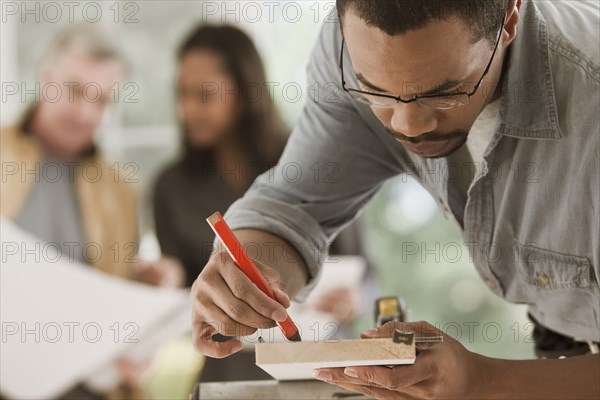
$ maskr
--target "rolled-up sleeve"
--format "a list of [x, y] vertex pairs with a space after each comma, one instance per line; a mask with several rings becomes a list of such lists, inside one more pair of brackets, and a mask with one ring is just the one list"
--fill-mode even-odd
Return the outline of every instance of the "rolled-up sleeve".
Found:
[[[389, 151], [364, 121], [340, 86], [339, 55], [341, 36], [338, 22], [324, 24], [307, 69], [307, 87], [312, 89], [299, 121], [292, 133], [281, 159], [276, 166], [259, 177], [245, 195], [231, 206], [225, 216], [232, 229], [252, 228], [269, 232], [282, 238], [295, 247], [301, 255], [309, 269], [310, 283], [296, 298], [301, 301], [311, 289], [327, 252], [328, 246], [340, 230], [349, 224], [386, 179], [401, 172], [400, 167]], [[352, 68], [348, 62], [346, 68]]]

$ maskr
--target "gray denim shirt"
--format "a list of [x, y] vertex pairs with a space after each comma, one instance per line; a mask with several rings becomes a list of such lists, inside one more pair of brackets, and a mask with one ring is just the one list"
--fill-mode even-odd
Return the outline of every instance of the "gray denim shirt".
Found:
[[[485, 152], [481, 175], [474, 180], [466, 196], [461, 194], [453, 175], [457, 170], [449, 158], [425, 159], [408, 152], [388, 134], [368, 106], [354, 102], [340, 87], [339, 54], [341, 35], [338, 21], [325, 23], [307, 69], [307, 86], [314, 89], [292, 134], [279, 164], [259, 178], [243, 198], [234, 203], [225, 216], [233, 228], [256, 228], [279, 235], [297, 248], [306, 262], [313, 282], [298, 296], [303, 299], [314, 282], [326, 253], [327, 243], [355, 217], [386, 179], [404, 173], [412, 175], [431, 193], [445, 212], [457, 220], [477, 271], [494, 293], [510, 302], [528, 304], [530, 313], [541, 323], [561, 333], [581, 339], [600, 341], [600, 183], [599, 174], [600, 96], [599, 13], [595, 2], [553, 1], [528, 1], [523, 4], [517, 35], [511, 46], [503, 89], [499, 124]], [[346, 73], [349, 87], [358, 87], [354, 73]], [[345, 52], [344, 71], [353, 71], [349, 55]], [[406, 279], [399, 264], [398, 279]]]

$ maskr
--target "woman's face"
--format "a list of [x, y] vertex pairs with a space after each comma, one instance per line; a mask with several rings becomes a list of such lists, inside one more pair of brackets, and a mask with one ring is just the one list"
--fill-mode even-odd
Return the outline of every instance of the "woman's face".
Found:
[[233, 79], [225, 70], [221, 57], [217, 54], [208, 50], [193, 50], [184, 54], [180, 61], [177, 83], [177, 105], [179, 117], [183, 124], [187, 142], [191, 146], [198, 149], [206, 149], [214, 147], [234, 130], [237, 123], [240, 102], [238, 89]]

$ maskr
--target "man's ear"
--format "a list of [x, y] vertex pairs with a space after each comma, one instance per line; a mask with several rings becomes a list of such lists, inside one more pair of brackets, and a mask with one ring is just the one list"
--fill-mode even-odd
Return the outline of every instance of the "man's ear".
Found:
[[504, 29], [508, 34], [508, 37], [503, 43], [505, 47], [509, 45], [514, 39], [517, 33], [517, 26], [520, 19], [520, 11], [522, 4], [522, 0], [510, 0], [508, 6], [506, 14], [507, 18], [505, 22]]

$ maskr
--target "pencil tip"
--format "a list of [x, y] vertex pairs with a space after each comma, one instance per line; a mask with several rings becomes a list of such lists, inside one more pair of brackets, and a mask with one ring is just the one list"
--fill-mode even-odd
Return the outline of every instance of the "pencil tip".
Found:
[[289, 337], [288, 336], [288, 340], [292, 341], [293, 342], [300, 342], [301, 340], [301, 338], [299, 332], [296, 332], [295, 334]]

